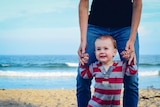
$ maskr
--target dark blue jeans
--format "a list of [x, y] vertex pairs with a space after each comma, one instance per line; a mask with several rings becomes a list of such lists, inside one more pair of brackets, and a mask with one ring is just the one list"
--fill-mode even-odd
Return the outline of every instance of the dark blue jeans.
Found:
[[[127, 40], [128, 41], [130, 34], [131, 27], [115, 28], [107, 28], [96, 26], [90, 24], [88, 25], [87, 36], [87, 43], [86, 52], [90, 55], [89, 60], [88, 64], [89, 64], [96, 61], [96, 58], [94, 52], [94, 43], [95, 41], [99, 36], [107, 34], [110, 35], [116, 40], [117, 44], [117, 48], [119, 53], [121, 53], [125, 48]], [[125, 76], [124, 79], [124, 85], [123, 102], [123, 107], [137, 107], [138, 103], [138, 73], [137, 75], [131, 76]], [[79, 67], [78, 66], [77, 84], [77, 99], [78, 107], [87, 107], [88, 103], [88, 102], [91, 98], [91, 89], [90, 91], [91, 81], [93, 79], [83, 79], [80, 75], [79, 71]], [[139, 47], [138, 32], [136, 36], [135, 46], [135, 50], [137, 62], [137, 66], [139, 62]], [[120, 55], [121, 60], [123, 60], [121, 57]]]

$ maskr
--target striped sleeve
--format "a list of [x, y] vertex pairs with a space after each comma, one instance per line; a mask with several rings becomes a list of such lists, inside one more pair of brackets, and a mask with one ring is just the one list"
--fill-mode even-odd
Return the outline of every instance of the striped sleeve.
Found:
[[137, 73], [138, 69], [137, 65], [132, 62], [129, 66], [127, 62], [125, 63], [126, 67], [125, 74], [128, 76], [135, 75]]
[[92, 71], [93, 68], [91, 63], [91, 65], [87, 66], [89, 65], [81, 65], [80, 68], [80, 76], [81, 74], [82, 78], [87, 79], [94, 77], [92, 76], [93, 74], [93, 69]]

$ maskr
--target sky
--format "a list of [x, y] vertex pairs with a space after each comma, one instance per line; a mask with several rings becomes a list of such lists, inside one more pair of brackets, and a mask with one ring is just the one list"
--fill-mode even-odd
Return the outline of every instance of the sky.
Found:
[[[1, 0], [0, 3], [0, 55], [51, 55], [64, 54], [62, 55], [76, 54], [79, 46], [80, 40], [79, 22], [78, 17], [78, 6], [79, 0]], [[140, 50], [140, 54], [145, 55], [143, 54], [160, 55], [160, 48], [158, 48], [160, 43], [160, 0], [143, 0], [143, 4], [141, 20], [138, 31], [139, 32]]]

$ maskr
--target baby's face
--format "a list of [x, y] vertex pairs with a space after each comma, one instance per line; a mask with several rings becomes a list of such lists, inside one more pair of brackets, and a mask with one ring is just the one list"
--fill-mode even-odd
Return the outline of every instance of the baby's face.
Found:
[[107, 62], [113, 59], [113, 56], [117, 55], [116, 54], [116, 50], [114, 46], [112, 41], [109, 39], [102, 39], [104, 40], [100, 39], [97, 39], [95, 43], [95, 53], [97, 60], [99, 60], [101, 62]]

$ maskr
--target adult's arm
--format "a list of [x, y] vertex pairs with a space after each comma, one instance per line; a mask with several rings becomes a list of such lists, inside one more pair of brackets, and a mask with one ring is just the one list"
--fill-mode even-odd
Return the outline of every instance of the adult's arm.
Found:
[[[133, 8], [132, 17], [131, 28], [130, 37], [126, 45], [126, 48], [125, 49], [130, 53], [136, 51], [134, 50], [134, 46], [137, 30], [138, 32], [138, 27], [140, 22], [142, 7], [142, 0], [133, 0]], [[136, 57], [137, 56], [133, 55], [128, 62], [130, 64], [133, 59], [134, 61], [134, 65], [136, 62]]]
[[88, 19], [88, 14], [89, 4], [89, 0], [80, 0], [79, 5], [79, 19], [80, 33], [80, 45], [78, 50], [79, 60], [82, 65], [84, 64], [83, 58], [81, 58], [85, 52], [86, 46], [87, 45], [86, 38], [87, 31]]

